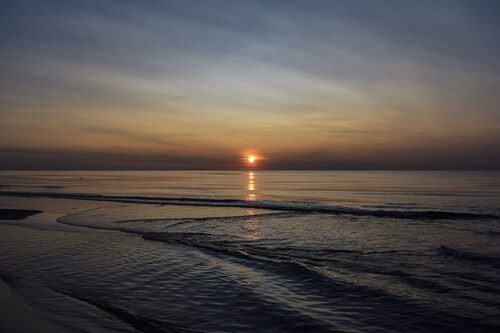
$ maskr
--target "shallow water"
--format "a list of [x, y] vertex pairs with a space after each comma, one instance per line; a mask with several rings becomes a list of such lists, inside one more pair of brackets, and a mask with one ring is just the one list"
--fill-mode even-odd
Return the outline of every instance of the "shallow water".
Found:
[[500, 328], [500, 173], [491, 172], [253, 172], [77, 172], [1, 173], [0, 178], [0, 208], [43, 210], [47, 212], [19, 221], [4, 221], [0, 227], [0, 264], [3, 272], [14, 279], [28, 280], [56, 291], [185, 328], [205, 332], [309, 332], [496, 331]]

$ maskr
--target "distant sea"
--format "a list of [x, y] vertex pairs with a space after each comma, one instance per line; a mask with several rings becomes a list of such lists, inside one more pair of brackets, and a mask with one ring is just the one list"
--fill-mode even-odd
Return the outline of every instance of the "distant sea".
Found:
[[[114, 327], [118, 331], [202, 332], [500, 332], [500, 172], [451, 171], [204, 171], [0, 172], [0, 209], [32, 210], [30, 217], [14, 219], [6, 214], [0, 222], [0, 274], [29, 304], [45, 309], [47, 316], [74, 328]], [[82, 316], [81, 304], [95, 309]]]

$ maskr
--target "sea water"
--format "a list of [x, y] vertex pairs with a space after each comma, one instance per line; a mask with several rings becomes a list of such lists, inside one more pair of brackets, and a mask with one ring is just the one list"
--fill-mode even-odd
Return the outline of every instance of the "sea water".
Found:
[[[45, 212], [22, 221], [2, 221], [0, 227], [0, 257], [1, 273], [13, 279], [27, 280], [61, 294], [96, 305], [110, 313], [134, 314], [147, 321], [203, 332], [396, 332], [499, 331], [500, 322], [500, 172], [402, 171], [253, 171], [85, 172], [4, 172], [0, 174], [0, 208], [38, 209]], [[125, 321], [130, 317], [117, 315]]]

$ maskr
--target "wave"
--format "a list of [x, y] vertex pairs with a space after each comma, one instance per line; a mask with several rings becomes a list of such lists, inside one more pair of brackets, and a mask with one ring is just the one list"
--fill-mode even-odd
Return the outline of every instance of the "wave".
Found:
[[195, 217], [185, 218], [187, 217], [165, 218], [158, 218], [138, 219], [134, 219], [120, 220], [113, 222], [119, 224], [123, 223], [144, 222], [149, 222], [172, 221], [179, 221], [178, 223], [169, 225], [170, 228], [179, 224], [195, 222], [211, 221], [214, 220], [223, 221], [227, 220], [232, 221], [246, 220], [252, 217], [260, 217], [258, 218], [267, 217], [291, 217], [296, 215], [294, 213], [293, 215], [288, 212], [274, 212], [272, 213], [258, 213], [251, 215], [220, 216]]
[[483, 235], [499, 237], [500, 235], [500, 231], [479, 231], [475, 233], [480, 234], [482, 234]]
[[174, 324], [154, 319], [147, 318], [128, 311], [117, 307], [112, 306], [99, 302], [91, 300], [71, 294], [58, 291], [58, 292], [75, 299], [92, 305], [101, 310], [129, 324], [137, 330], [142, 332], [173, 333], [201, 333], [201, 331], [195, 331], [182, 328]]
[[334, 249], [310, 249], [290, 247], [279, 247], [273, 248], [235, 243], [227, 240], [221, 239], [214, 235], [205, 233], [174, 233], [161, 232], [143, 234], [143, 239], [184, 245], [207, 251], [219, 253], [238, 258], [250, 259], [260, 262], [271, 263], [275, 269], [279, 266], [288, 271], [293, 270], [289, 274], [304, 280], [322, 281], [329, 284], [340, 282], [329, 275], [334, 269], [347, 270], [352, 273], [375, 274], [396, 279], [413, 288], [424, 290], [440, 294], [450, 293], [452, 290], [438, 282], [423, 278], [404, 271], [383, 265], [372, 265], [370, 260], [366, 260], [366, 256], [376, 255], [387, 251], [375, 252], [370, 252]]
[[23, 188], [42, 189], [62, 189], [65, 187], [61, 186], [57, 186], [49, 185], [44, 186], [30, 185], [12, 185], [0, 184], [0, 188]]
[[475, 253], [464, 251], [465, 250], [456, 249], [442, 245], [437, 250], [439, 254], [455, 258], [457, 259], [470, 261], [487, 264], [491, 265], [494, 267], [500, 267], [500, 258], [493, 257]]
[[434, 210], [373, 210], [342, 206], [333, 206], [325, 205], [315, 202], [285, 201], [272, 201], [268, 200], [252, 201], [233, 199], [196, 198], [182, 197], [155, 197], [133, 196], [120, 196], [89, 194], [61, 193], [31, 192], [19, 192], [1, 191], [0, 195], [4, 196], [27, 197], [40, 197], [66, 199], [81, 200], [106, 201], [132, 203], [139, 203], [167, 205], [188, 206], [229, 207], [249, 208], [302, 213], [318, 213], [339, 215], [368, 216], [380, 218], [421, 219], [436, 220], [440, 219], [453, 220], [496, 219], [500, 219], [498, 215], [466, 212], [438, 211]]

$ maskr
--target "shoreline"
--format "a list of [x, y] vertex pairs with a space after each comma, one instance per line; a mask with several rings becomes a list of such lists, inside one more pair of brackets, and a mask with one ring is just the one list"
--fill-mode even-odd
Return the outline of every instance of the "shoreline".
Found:
[[76, 330], [68, 330], [64, 328], [57, 323], [45, 317], [40, 310], [31, 306], [17, 293], [13, 290], [13, 286], [8, 284], [7, 279], [3, 277], [0, 281], [0, 299], [2, 300], [0, 303], [0, 312], [2, 315], [2, 319], [0, 322], [0, 332], [55, 332], [67, 333], [79, 332]]
[[[0, 312], [2, 316], [0, 323], [0, 332], [11, 333], [36, 333], [43, 332], [76, 333], [88, 332], [93, 333], [143, 332], [143, 330], [131, 327], [130, 323], [111, 312], [102, 309], [92, 303], [30, 282], [18, 284], [0, 272]], [[28, 294], [30, 299], [25, 298]]]

